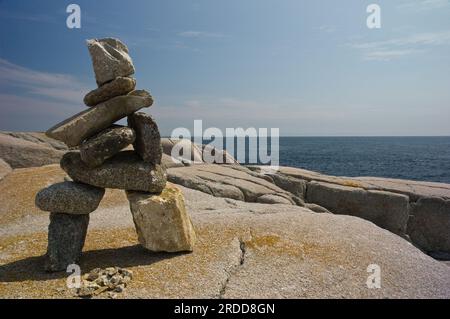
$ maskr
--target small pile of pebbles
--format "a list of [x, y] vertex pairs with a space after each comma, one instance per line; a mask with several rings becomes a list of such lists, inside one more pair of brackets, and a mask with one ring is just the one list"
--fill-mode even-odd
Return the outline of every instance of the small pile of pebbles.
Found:
[[107, 291], [110, 298], [116, 298], [118, 293], [122, 293], [132, 279], [133, 275], [132, 271], [118, 267], [109, 267], [105, 269], [96, 268], [88, 273], [83, 275], [82, 287], [77, 289], [77, 296], [84, 298], [90, 298]]

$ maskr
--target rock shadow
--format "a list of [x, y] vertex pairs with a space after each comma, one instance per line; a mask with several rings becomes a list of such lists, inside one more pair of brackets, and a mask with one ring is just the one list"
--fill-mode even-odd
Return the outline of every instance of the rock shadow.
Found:
[[[123, 268], [138, 266], [150, 265], [157, 262], [190, 253], [156, 253], [146, 250], [139, 245], [133, 245], [124, 247], [94, 250], [83, 252], [79, 262], [82, 274], [86, 273], [95, 268], [103, 268], [116, 266]], [[44, 265], [45, 255], [40, 256], [35, 256], [26, 258], [2, 265], [0, 265], [0, 282], [44, 281], [58, 279], [67, 277], [69, 273], [64, 272], [48, 273], [44, 271]]]

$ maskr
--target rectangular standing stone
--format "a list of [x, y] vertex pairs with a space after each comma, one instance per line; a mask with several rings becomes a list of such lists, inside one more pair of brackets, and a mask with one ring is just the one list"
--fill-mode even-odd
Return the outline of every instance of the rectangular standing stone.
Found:
[[57, 213], [50, 213], [50, 224], [48, 230], [48, 246], [45, 265], [45, 270], [49, 272], [64, 271], [66, 270], [68, 265], [77, 263], [81, 255], [85, 240], [89, 221], [89, 214], [81, 215], [76, 215]]

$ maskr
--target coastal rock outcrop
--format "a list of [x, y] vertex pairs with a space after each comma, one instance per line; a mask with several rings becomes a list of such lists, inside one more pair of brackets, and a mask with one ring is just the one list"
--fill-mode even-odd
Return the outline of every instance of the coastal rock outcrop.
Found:
[[[186, 208], [196, 229], [197, 239], [194, 251], [188, 254], [144, 253], [137, 238], [132, 217], [124, 206], [129, 203], [125, 197], [114, 206], [101, 206], [91, 217], [88, 236], [82, 258], [78, 260], [83, 276], [98, 268], [104, 269], [114, 266], [133, 271], [133, 279], [120, 297], [125, 298], [390, 298], [450, 298], [450, 267], [428, 256], [403, 239], [365, 220], [351, 216], [314, 213], [305, 208], [291, 205], [248, 203], [225, 198], [219, 198], [177, 185], [184, 194]], [[40, 214], [34, 214], [30, 217], [17, 219], [14, 223], [17, 227], [5, 224], [0, 225], [1, 256], [0, 269], [0, 294], [5, 298], [78, 298], [71, 289], [66, 288], [67, 277], [35, 272], [40, 267], [46, 250], [46, 224]], [[373, 273], [367, 271], [370, 265], [379, 265], [381, 273], [381, 289], [369, 289], [367, 285], [368, 278]], [[60, 172], [49, 173], [50, 167], [27, 169], [28, 173], [38, 179], [56, 178]], [[112, 202], [117, 193], [107, 193], [103, 201]], [[106, 293], [97, 295], [92, 298], [108, 298]], [[12, 200], [9, 196], [0, 198], [6, 203]], [[32, 193], [26, 196], [31, 197], [36, 191], [24, 189]], [[22, 242], [16, 241], [19, 234]]]
[[[450, 259], [450, 207], [449, 203], [450, 197], [450, 185], [441, 183], [404, 180], [375, 177], [342, 177], [326, 175], [302, 169], [289, 167], [281, 167], [276, 174], [307, 183], [307, 202], [318, 204], [335, 213], [349, 214], [370, 220], [378, 225], [412, 241], [416, 246], [433, 256]], [[260, 175], [263, 169], [259, 166], [248, 167]]]
[[294, 195], [282, 189], [270, 182], [262, 178], [254, 176], [254, 174], [244, 167], [233, 165], [209, 165], [205, 164], [181, 168], [172, 168], [168, 169], [168, 181], [204, 192], [219, 197], [225, 197], [248, 202], [281, 203], [289, 203], [292, 205], [302, 205], [302, 201]]
[[447, 259], [450, 259], [450, 199], [445, 199], [437, 197], [430, 197], [426, 198], [422, 198], [413, 204], [410, 213], [411, 215], [408, 224], [408, 230], [407, 232], [413, 242], [426, 251], [430, 252], [437, 257], [441, 256]]
[[17, 168], [36, 167], [51, 164], [58, 163], [60, 159], [65, 152], [54, 148], [43, 143], [38, 143], [12, 136], [8, 134], [0, 134], [0, 157], [13, 168]]
[[381, 191], [366, 190], [358, 188], [320, 182], [309, 182], [307, 189], [306, 201], [317, 204], [336, 214], [340, 214], [356, 216], [373, 222], [379, 226], [401, 236], [405, 236], [407, 223], [409, 216], [409, 201], [408, 196]]

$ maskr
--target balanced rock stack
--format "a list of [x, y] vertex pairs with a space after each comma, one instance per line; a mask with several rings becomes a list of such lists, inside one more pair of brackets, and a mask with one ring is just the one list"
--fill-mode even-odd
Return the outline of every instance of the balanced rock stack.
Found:
[[[80, 150], [66, 153], [61, 160], [61, 168], [74, 180], [56, 184], [42, 190], [36, 195], [36, 205], [42, 210], [50, 212], [50, 220], [46, 266], [46, 271], [64, 271], [69, 264], [76, 263], [81, 254], [87, 231], [90, 213], [96, 210], [107, 188], [122, 189], [126, 191], [140, 243], [149, 250], [171, 252], [192, 251], [195, 240], [195, 235], [190, 218], [185, 209], [183, 195], [179, 189], [167, 182], [165, 168], [161, 165], [162, 151], [160, 134], [157, 125], [151, 116], [138, 111], [153, 104], [152, 96], [146, 90], [135, 90], [136, 82], [132, 76], [135, 70], [127, 48], [121, 41], [111, 38], [89, 40], [87, 44], [92, 60], [98, 88], [85, 95], [84, 102], [89, 108], [56, 125], [46, 132], [47, 136], [61, 141], [71, 148]], [[114, 123], [128, 116], [128, 126], [115, 125]], [[134, 150], [128, 147], [132, 144]]]

